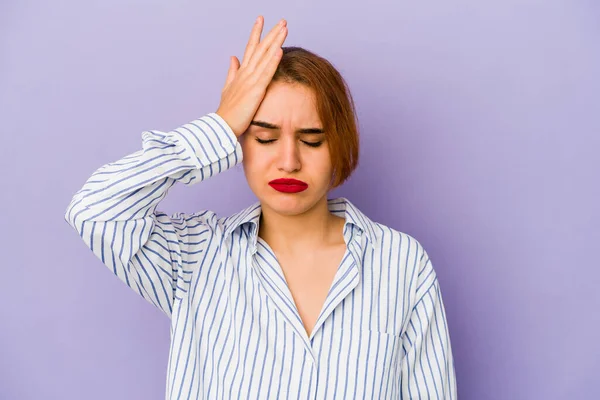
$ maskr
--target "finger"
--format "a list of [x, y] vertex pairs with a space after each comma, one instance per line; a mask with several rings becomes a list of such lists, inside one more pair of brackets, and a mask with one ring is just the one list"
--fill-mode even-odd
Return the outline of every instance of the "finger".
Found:
[[258, 65], [266, 52], [268, 48], [270, 48], [272, 44], [281, 32], [281, 29], [285, 27], [287, 23], [283, 18], [278, 24], [274, 26], [267, 36], [262, 40], [256, 48], [249, 61], [248, 65]]
[[238, 69], [239, 69], [240, 65], [239, 61], [236, 56], [232, 56], [231, 58], [230, 56], [230, 66], [228, 72], [224, 89], [228, 87], [231, 82], [234, 78]]
[[284, 42], [288, 32], [287, 27], [285, 27], [276, 38], [275, 41], [259, 65], [256, 69], [256, 71], [261, 77], [265, 78], [260, 80], [266, 84], [271, 80], [280, 62], [283, 51], [281, 47]]
[[286, 27], [287, 22], [285, 19], [281, 19], [278, 24], [274, 26], [265, 38], [260, 42], [250, 60], [251, 63], [259, 64], [263, 56], [268, 50], [271, 46], [277, 37], [282, 33], [282, 29]]
[[261, 75], [262, 84], [266, 86], [270, 83], [275, 73], [283, 55], [283, 49], [277, 48], [275, 52], [271, 56], [270, 62], [266, 65], [264, 70]]
[[257, 45], [259, 44], [264, 22], [264, 18], [260, 15], [255, 22], [253, 26], [249, 40], [246, 46], [242, 61], [242, 66], [246, 66], [248, 63]]

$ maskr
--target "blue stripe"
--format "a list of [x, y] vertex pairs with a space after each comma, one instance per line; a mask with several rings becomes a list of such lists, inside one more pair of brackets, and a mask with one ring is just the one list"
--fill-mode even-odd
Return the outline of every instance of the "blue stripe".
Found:
[[205, 180], [240, 163], [242, 158], [241, 147], [233, 133], [216, 114], [209, 114], [169, 132], [144, 131], [141, 150], [99, 168], [73, 197], [65, 213], [65, 219], [78, 233], [82, 240], [110, 271], [172, 320], [165, 395], [167, 399], [201, 398], [230, 399], [268, 398], [327, 399], [457, 398], [455, 369], [447, 321], [438, 280], [430, 257], [414, 237], [373, 221], [346, 198], [327, 199], [329, 212], [345, 220], [343, 235], [346, 248], [320, 310], [307, 310], [318, 315], [310, 335], [306, 331], [296, 303], [304, 297], [293, 298], [277, 256], [267, 242], [257, 236], [262, 206], [257, 202], [230, 216], [220, 217], [208, 209], [191, 214], [177, 213], [171, 216], [155, 209], [177, 182], [187, 185]]

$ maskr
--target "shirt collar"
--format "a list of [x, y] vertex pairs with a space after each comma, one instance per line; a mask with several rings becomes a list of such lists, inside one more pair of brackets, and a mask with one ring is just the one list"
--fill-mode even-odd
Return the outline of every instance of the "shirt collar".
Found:
[[[344, 231], [349, 223], [358, 228], [360, 232], [365, 235], [369, 243], [374, 249], [378, 248], [379, 242], [379, 237], [377, 236], [376, 223], [370, 219], [345, 197], [340, 197], [327, 200], [329, 210], [336, 215], [345, 219]], [[227, 218], [224, 224], [224, 232], [226, 239], [239, 227], [245, 224], [250, 224], [252, 229], [250, 230], [254, 244], [256, 240], [256, 235], [261, 213], [261, 206], [259, 200], [253, 204], [237, 213]]]

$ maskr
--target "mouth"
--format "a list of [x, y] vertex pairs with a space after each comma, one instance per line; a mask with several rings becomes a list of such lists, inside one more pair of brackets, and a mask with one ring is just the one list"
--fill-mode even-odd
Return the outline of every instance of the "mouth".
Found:
[[288, 179], [283, 178], [270, 181], [269, 184], [272, 188], [280, 192], [287, 193], [296, 193], [304, 191], [308, 188], [308, 184], [302, 181], [294, 179]]

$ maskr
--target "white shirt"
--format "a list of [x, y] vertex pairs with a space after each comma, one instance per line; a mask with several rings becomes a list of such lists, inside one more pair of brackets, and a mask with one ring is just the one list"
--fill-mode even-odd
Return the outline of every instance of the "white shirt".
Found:
[[258, 202], [229, 217], [219, 217], [209, 209], [190, 214], [176, 213], [170, 216], [155, 209], [176, 181], [190, 186], [241, 163], [243, 154], [235, 134], [219, 115], [211, 113], [169, 132], [143, 131], [143, 149], [99, 168], [74, 196], [64, 216], [96, 256], [121, 280], [168, 316], [171, 321], [171, 341], [167, 371], [166, 399], [410, 399], [420, 398], [457, 399], [454, 365], [447, 322], [438, 281], [430, 259], [420, 243], [413, 237], [371, 220], [346, 198], [328, 199], [329, 211], [345, 219], [343, 234], [347, 247], [317, 321], [309, 336], [306, 332], [280, 266], [271, 248], [257, 233], [261, 210]]

